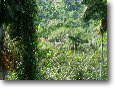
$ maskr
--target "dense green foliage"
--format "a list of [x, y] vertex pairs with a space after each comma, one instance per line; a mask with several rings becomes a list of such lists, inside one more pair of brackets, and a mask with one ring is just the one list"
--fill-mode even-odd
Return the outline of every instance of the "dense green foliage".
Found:
[[86, 5], [86, 10], [82, 18], [85, 22], [89, 21], [91, 19], [97, 20], [101, 20], [101, 25], [100, 32], [102, 35], [104, 31], [105, 33], [107, 29], [107, 0], [90, 0], [86, 1], [88, 0], [83, 0], [83, 2], [82, 3]]
[[[22, 8], [15, 11], [18, 11], [18, 15], [17, 20], [13, 20], [10, 24], [8, 30], [6, 31], [8, 34], [6, 37], [7, 41], [6, 42], [6, 46], [16, 53], [18, 57], [18, 61], [17, 59], [18, 64], [17, 68], [12, 72], [9, 72], [9, 80], [32, 80], [30, 79], [37, 80], [107, 80], [107, 35], [106, 31], [103, 35], [103, 61], [104, 59], [103, 65], [101, 71], [102, 75], [100, 78], [100, 70], [101, 48], [101, 42], [102, 38], [98, 34], [97, 27], [100, 27], [100, 22], [96, 20], [99, 20], [107, 17], [107, 10], [102, 8], [107, 8], [107, 4], [106, 0], [83, 0], [83, 2], [80, 1], [82, 0], [20, 0], [19, 3], [19, 7], [21, 7]], [[74, 46], [73, 45], [73, 41], [74, 41], [77, 48], [73, 51]], [[36, 15], [39, 19], [38, 21], [36, 17]], [[108, 26], [104, 26], [105, 29]], [[17, 9], [18, 5], [14, 5], [16, 6]], [[42, 38], [44, 40], [39, 40]], [[61, 45], [55, 45], [57, 44], [55, 43], [59, 44]], [[94, 7], [96, 8], [91, 8]], [[9, 35], [10, 37], [7, 36]]]
[[103, 18], [106, 18], [107, 16], [107, 0], [83, 0], [83, 2], [82, 3], [86, 5], [86, 10], [84, 14], [83, 19], [85, 22], [91, 19], [91, 18], [94, 19], [99, 19], [99, 20]]
[[[96, 7], [93, 12], [90, 10], [94, 8], [88, 9], [87, 9], [84, 14], [82, 10], [87, 8], [85, 6], [81, 5], [86, 3], [79, 4], [81, 3], [76, 1], [77, 0], [71, 0], [74, 2], [70, 2], [70, 0], [61, 0], [57, 3], [55, 3], [57, 8], [55, 9], [52, 11], [58, 11], [60, 15], [56, 15], [61, 16], [54, 19], [60, 20], [62, 21], [55, 21], [51, 24], [47, 23], [50, 22], [47, 20], [53, 20], [54, 18], [46, 17], [46, 25], [42, 26], [44, 24], [40, 23], [38, 35], [41, 37], [42, 36], [49, 40], [50, 41], [49, 43], [43, 42], [40, 43], [38, 47], [40, 48], [39, 57], [41, 57], [39, 65], [39, 74], [40, 79], [49, 80], [97, 80], [107, 80], [107, 33], [105, 33], [103, 39], [104, 39], [103, 44], [104, 47], [103, 52], [103, 57], [104, 61], [101, 71], [102, 69], [102, 75], [100, 78], [100, 65], [101, 53], [100, 55], [101, 49], [101, 39], [99, 35], [98, 36], [98, 31], [96, 32], [97, 27], [100, 25], [100, 22], [95, 21], [94, 19], [101, 19], [101, 17], [106, 17], [107, 13], [106, 15], [107, 10], [105, 9], [103, 10], [104, 7], [107, 8], [106, 3], [101, 9], [101, 2], [103, 5], [103, 1], [96, 2], [97, 4], [94, 3], [95, 1], [88, 2], [91, 2], [86, 5], [88, 6], [92, 5]], [[71, 50], [73, 46], [72, 40], [76, 41], [78, 48], [75, 52], [71, 51]], [[55, 46], [55, 42], [60, 42], [58, 41], [64, 42], [64, 46], [57, 47]], [[89, 21], [85, 23], [80, 18], [82, 15], [83, 20]], [[101, 16], [100, 12], [103, 11], [104, 12]], [[100, 11], [97, 6], [100, 5]], [[51, 7], [54, 3], [53, 1], [52, 4], [50, 3]], [[60, 9], [57, 7], [61, 7], [61, 12]], [[44, 1], [43, 1], [45, 3], [49, 3]], [[77, 3], [79, 5], [74, 5]], [[44, 10], [43, 13], [45, 13]], [[53, 15], [52, 12], [51, 15]], [[94, 20], [89, 20], [92, 19]]]
[[[37, 21], [36, 15], [37, 13], [37, 8], [35, 0], [19, 0], [21, 1], [15, 0], [17, 1], [13, 0], [9, 1], [10, 0], [6, 0], [4, 1], [5, 5], [5, 10], [2, 15], [4, 15], [5, 18], [3, 18], [2, 22], [5, 22], [5, 24], [9, 24], [9, 30], [7, 30], [11, 39], [14, 40], [13, 43], [15, 47], [10, 47], [10, 51], [11, 49], [13, 53], [14, 52], [16, 47], [18, 47], [18, 51], [17, 49], [16, 52], [20, 54], [18, 54], [17, 65], [18, 65], [16, 70], [14, 71], [16, 75], [15, 79], [20, 80], [35, 80], [37, 78], [36, 75], [36, 60], [35, 55], [37, 44], [37, 39], [36, 26], [38, 24], [34, 22]], [[8, 22], [7, 22], [3, 20], [8, 20]], [[10, 41], [9, 44], [11, 44]], [[16, 43], [17, 42], [19, 43]]]
[[[34, 22], [36, 18], [37, 9], [36, 11], [36, 4], [35, 6], [36, 2], [33, 0], [29, 0], [23, 1], [23, 0], [21, 1], [22, 5], [23, 9], [24, 9], [24, 13], [19, 13], [19, 17], [20, 15], [18, 22], [16, 22], [13, 24], [12, 25], [13, 32], [14, 30], [15, 32], [13, 36], [15, 36], [19, 35], [19, 37], [21, 37], [22, 44], [25, 46], [23, 47], [25, 51], [22, 51], [22, 59], [21, 63], [23, 64], [20, 64], [18, 69], [16, 69], [16, 70], [18, 77], [19, 81], [20, 79], [22, 80], [26, 79], [27, 80], [33, 80], [31, 79], [35, 80], [37, 78], [36, 75], [36, 63], [35, 52], [37, 41], [36, 26], [34, 23]], [[14, 33], [10, 31], [11, 34], [9, 35], [12, 36], [12, 33]]]
[[11, 1], [7, 0], [1, 0], [0, 5], [0, 19], [1, 17], [0, 23], [1, 25], [5, 23], [6, 25], [7, 23], [7, 25], [15, 20], [17, 20], [18, 16], [18, 12], [23, 12], [23, 9], [19, 0], [15, 1], [17, 0], [9, 0]]
[[[93, 22], [92, 24], [87, 31], [86, 33], [85, 30], [79, 27], [77, 27], [73, 29], [70, 30], [70, 28], [63, 27], [57, 28], [50, 34], [48, 34], [48, 38], [50, 41], [49, 43], [43, 42], [41, 42], [38, 46], [40, 50], [40, 51], [38, 54], [40, 63], [39, 61], [38, 66], [39, 72], [38, 76], [39, 76], [41, 80], [81, 80], [107, 80], [107, 33], [104, 34], [104, 53], [103, 57], [104, 59], [104, 63], [102, 67], [102, 72], [103, 76], [100, 78], [99, 74], [100, 72], [100, 63], [101, 53], [100, 55], [101, 49], [101, 40], [100, 36], [96, 33], [92, 33], [95, 32], [95, 29], [92, 30], [92, 26], [95, 24]], [[69, 35], [73, 34], [73, 36], [77, 34], [80, 30], [82, 35], [80, 39], [84, 40], [88, 39], [88, 43], [86, 42], [83, 43], [78, 45], [77, 50], [76, 52], [75, 50], [75, 55], [71, 48], [73, 46], [72, 41], [67, 38], [69, 37], [64, 35], [68, 34]], [[54, 42], [59, 40], [63, 41], [65, 43], [64, 45], [59, 47], [55, 47]], [[67, 41], [62, 40], [64, 39], [67, 39]]]

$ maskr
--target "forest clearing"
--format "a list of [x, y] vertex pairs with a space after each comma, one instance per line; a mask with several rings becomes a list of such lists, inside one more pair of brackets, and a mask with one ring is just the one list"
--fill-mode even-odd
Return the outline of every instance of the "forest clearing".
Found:
[[107, 80], [107, 0], [15, 0], [10, 1], [6, 0], [1, 2], [0, 1], [1, 6], [0, 11], [0, 52], [0, 80]]

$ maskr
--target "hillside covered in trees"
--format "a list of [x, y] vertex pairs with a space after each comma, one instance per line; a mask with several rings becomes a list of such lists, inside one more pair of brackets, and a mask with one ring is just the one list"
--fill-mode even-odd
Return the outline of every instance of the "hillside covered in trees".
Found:
[[[13, 80], [107, 80], [107, 0], [32, 0], [25, 0], [25, 2], [22, 0], [16, 2], [6, 1], [4, 2], [7, 8], [6, 8], [10, 13], [4, 17], [3, 21], [4, 22], [0, 21], [1, 25], [1, 29], [5, 30], [5, 34], [4, 38], [1, 38], [3, 42], [1, 50], [1, 55], [0, 59], [2, 63], [0, 63], [1, 69], [1, 74], [7, 74], [0, 77], [0, 79]], [[0, 17], [4, 15], [2, 15], [2, 10], [6, 15], [3, 8], [0, 12]], [[7, 16], [9, 21], [4, 20]], [[9, 3], [15, 3], [10, 6]]]

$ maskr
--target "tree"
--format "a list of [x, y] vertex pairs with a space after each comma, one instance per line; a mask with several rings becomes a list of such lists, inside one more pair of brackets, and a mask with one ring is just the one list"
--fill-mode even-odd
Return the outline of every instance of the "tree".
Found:
[[[10, 37], [15, 38], [18, 36], [22, 38], [21, 40], [23, 45], [24, 45], [24, 51], [22, 53], [22, 58], [20, 59], [22, 59], [21, 63], [23, 64], [19, 64], [19, 68], [17, 70], [16, 68], [17, 79], [22, 80], [33, 80], [37, 79], [36, 74], [37, 74], [36, 70], [37, 72], [36, 65], [36, 59], [35, 55], [37, 44], [37, 36], [36, 31], [37, 23], [35, 26], [35, 21], [37, 20], [36, 18], [37, 14], [36, 16], [37, 12], [37, 6], [35, 0], [25, 0], [27, 1], [21, 0], [21, 3], [24, 10], [24, 13], [20, 13], [19, 11], [19, 19], [15, 22], [12, 23], [12, 30], [10, 30]], [[13, 34], [15, 35], [12, 35]]]
[[83, 43], [87, 43], [88, 41], [89, 40], [85, 40], [81, 38], [81, 34], [83, 33], [79, 32], [75, 34], [75, 38], [74, 36], [68, 36], [68, 38], [72, 40], [73, 44], [73, 51], [75, 52], [76, 49], [77, 51], [77, 46], [79, 46], [80, 42], [82, 44]]
[[86, 9], [82, 18], [83, 18], [84, 22], [86, 22], [90, 20], [91, 19], [97, 20], [97, 21], [101, 20], [100, 33], [102, 37], [102, 41], [101, 46], [102, 47], [101, 50], [101, 54], [100, 69], [100, 78], [101, 76], [101, 69], [103, 62], [103, 33], [107, 31], [107, 0], [83, 0], [82, 3], [83, 4], [87, 5], [86, 6]]
[[[17, 38], [19, 38], [15, 40], [18, 41], [21, 39], [21, 41], [24, 46], [24, 51], [20, 53], [22, 53], [22, 58], [21, 63], [23, 64], [19, 64], [19, 68], [15, 70], [16, 73], [18, 77], [16, 78], [20, 80], [36, 79], [37, 78], [36, 75], [36, 65], [35, 50], [37, 43], [37, 39], [35, 20], [36, 20], [37, 8], [35, 0], [1, 0], [0, 5], [1, 5], [0, 8], [0, 19], [1, 17], [0, 24], [1, 24], [0, 27], [1, 28], [0, 30], [3, 30], [3, 26], [4, 24], [9, 25], [10, 25], [9, 34], [11, 38], [12, 39]], [[1, 68], [0, 68], [0, 70], [2, 69], [3, 72], [4, 68]], [[0, 62], [0, 66], [1, 66], [4, 67], [3, 66]], [[4, 79], [2, 76], [0, 79]], [[0, 54], [1, 57], [2, 55], [3, 54]], [[1, 34], [3, 34], [2, 31]], [[19, 70], [20, 68], [21, 70], [21, 71]], [[1, 58], [0, 59], [1, 61]]]
[[0, 0], [0, 40], [1, 44], [0, 45], [1, 45], [0, 50], [1, 51], [0, 54], [0, 68], [1, 66], [0, 71], [2, 75], [0, 78], [1, 79], [5, 79], [5, 74], [7, 74], [3, 72], [5, 72], [5, 69], [1, 62], [3, 62], [1, 60], [3, 47], [4, 41], [3, 43], [4, 37], [5, 36], [3, 36], [5, 32], [5, 29], [7, 29], [2, 26], [7, 26], [8, 24], [14, 22], [12, 21], [17, 20], [18, 16], [18, 12], [23, 11], [21, 5], [20, 6], [20, 1], [18, 0], [17, 1], [13, 0]]

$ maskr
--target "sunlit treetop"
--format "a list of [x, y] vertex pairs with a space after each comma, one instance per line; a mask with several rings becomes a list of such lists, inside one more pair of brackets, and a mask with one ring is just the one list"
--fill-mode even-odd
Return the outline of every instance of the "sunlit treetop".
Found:
[[83, 4], [86, 6], [86, 9], [83, 16], [82, 17], [82, 18], [84, 21], [85, 22], [89, 21], [91, 19], [95, 19], [93, 20], [97, 19], [101, 20], [99, 19], [107, 19], [107, 0], [83, 0], [82, 3]]

